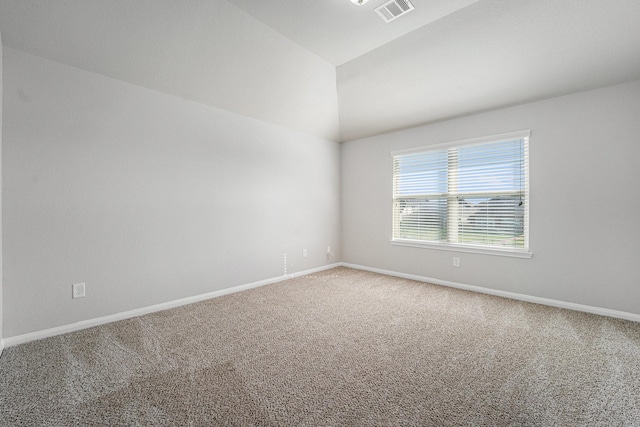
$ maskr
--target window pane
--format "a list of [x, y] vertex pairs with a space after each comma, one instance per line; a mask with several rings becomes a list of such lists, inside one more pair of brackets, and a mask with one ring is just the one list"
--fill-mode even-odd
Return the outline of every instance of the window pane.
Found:
[[458, 242], [465, 244], [476, 244], [505, 247], [524, 248], [524, 199], [518, 195], [501, 195], [493, 197], [471, 197], [459, 198], [459, 219]]
[[510, 134], [501, 139], [484, 138], [459, 144], [449, 143], [438, 148], [426, 148], [422, 151], [404, 152], [393, 156], [393, 189], [394, 193], [393, 222], [393, 238], [429, 242], [441, 242], [453, 246], [481, 246], [519, 251], [528, 249], [528, 131]]
[[397, 197], [404, 196], [417, 195], [436, 194], [445, 193], [447, 189], [447, 153], [442, 151], [433, 151], [428, 152], [396, 157], [394, 167], [394, 192]]
[[396, 222], [396, 228], [394, 231], [394, 237], [399, 238], [432, 241], [446, 241], [447, 231], [447, 201], [446, 197], [429, 199], [416, 199], [412, 198], [400, 199], [396, 199], [394, 206]]
[[524, 147], [521, 139], [511, 141], [462, 147], [457, 149], [458, 155], [458, 193], [482, 192], [521, 191], [524, 185]]

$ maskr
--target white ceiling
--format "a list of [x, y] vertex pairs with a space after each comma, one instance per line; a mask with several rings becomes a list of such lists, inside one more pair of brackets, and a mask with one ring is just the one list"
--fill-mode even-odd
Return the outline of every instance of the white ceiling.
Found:
[[0, 0], [0, 29], [4, 46], [46, 59], [249, 117], [335, 140], [339, 138], [335, 67], [225, 0]]
[[349, 0], [227, 0], [251, 15], [277, 30], [290, 39], [335, 65], [340, 65], [410, 32], [478, 1], [479, 0], [410, 0], [416, 9], [389, 23], [385, 23], [374, 10], [388, 0], [372, 0], [362, 6], [355, 5]]
[[345, 141], [504, 107], [640, 79], [640, 0], [481, 0], [469, 7], [416, 30], [337, 68], [341, 140]]
[[372, 10], [385, 0], [372, 0], [361, 8], [346, 0], [52, 0], [0, 0], [0, 29], [5, 46], [188, 99], [330, 138], [346, 141], [399, 129], [555, 96], [640, 79], [640, 0], [412, 0], [416, 10], [386, 25]]

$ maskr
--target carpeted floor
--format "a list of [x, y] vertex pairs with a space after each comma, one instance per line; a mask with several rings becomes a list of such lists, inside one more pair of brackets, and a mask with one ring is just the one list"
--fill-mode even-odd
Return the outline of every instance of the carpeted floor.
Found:
[[508, 425], [513, 426], [640, 425], [640, 324], [505, 299], [344, 268], [336, 269], [157, 313], [5, 349], [0, 362], [0, 425], [352, 425], [399, 426]]

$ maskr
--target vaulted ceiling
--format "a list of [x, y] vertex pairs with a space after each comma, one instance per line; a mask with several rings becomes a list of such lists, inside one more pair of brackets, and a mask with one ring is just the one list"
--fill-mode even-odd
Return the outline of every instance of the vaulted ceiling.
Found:
[[345, 141], [426, 123], [618, 83], [640, 78], [640, 0], [412, 0], [415, 10], [386, 25], [373, 11], [385, 0], [372, 0], [358, 7], [349, 0], [186, 0], [178, 2], [167, 0], [0, 0], [0, 29], [4, 46], [213, 106], [337, 140]]
[[371, 1], [360, 6], [356, 6], [349, 0], [327, 0], [323, 1], [303, 0], [278, 0], [274, 1], [254, 0], [227, 0], [231, 3], [275, 29], [287, 37], [336, 66], [349, 61], [410, 32], [453, 13], [479, 0], [411, 0], [415, 9], [387, 25], [378, 14], [374, 13], [374, 9], [388, 0]]

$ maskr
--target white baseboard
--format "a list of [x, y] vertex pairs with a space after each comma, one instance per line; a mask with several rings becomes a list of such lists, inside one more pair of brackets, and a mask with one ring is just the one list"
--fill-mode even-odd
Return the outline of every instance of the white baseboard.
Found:
[[0, 339], [0, 358], [2, 355], [2, 353], [4, 349], [5, 345], [4, 340], [2, 339]]
[[375, 268], [353, 264], [341, 262], [320, 267], [237, 286], [216, 291], [119, 313], [25, 334], [7, 338], [0, 340], [0, 357], [4, 348], [36, 340], [50, 337], [139, 316], [242, 291], [322, 271], [341, 266], [397, 277], [440, 285], [528, 302], [600, 315], [633, 321], [640, 322], [640, 314], [631, 313], [538, 297], [453, 282], [422, 276]]
[[380, 269], [359, 265], [347, 263], [340, 263], [341, 266], [397, 277], [440, 285], [459, 289], [472, 291], [517, 300], [555, 307], [605, 316], [633, 321], [640, 322], [640, 314], [626, 312], [585, 305], [551, 299], [504, 291], [453, 282], [421, 276]]
[[340, 266], [339, 263], [329, 265], [285, 275], [220, 290], [172, 301], [96, 318], [81, 321], [66, 325], [6, 338], [2, 342], [2, 346], [10, 347], [28, 342], [76, 331], [113, 322], [140, 316], [151, 313], [181, 306], [213, 298], [238, 292], [286, 280], [303, 275], [311, 274], [326, 270]]

